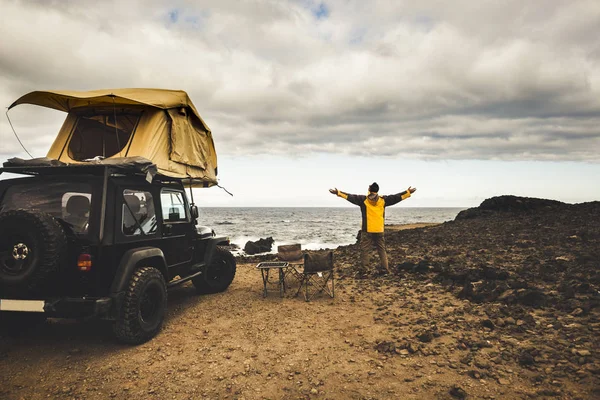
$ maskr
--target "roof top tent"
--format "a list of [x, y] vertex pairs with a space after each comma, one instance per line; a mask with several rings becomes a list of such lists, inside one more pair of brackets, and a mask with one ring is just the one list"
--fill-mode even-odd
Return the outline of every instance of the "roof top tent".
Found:
[[32, 104], [67, 112], [67, 117], [46, 157], [68, 163], [83, 163], [96, 157], [113, 158], [140, 156], [149, 159], [156, 165], [159, 174], [178, 179], [197, 187], [207, 187], [217, 184], [217, 157], [210, 129], [202, 119], [185, 91], [155, 89], [108, 89], [84, 92], [68, 91], [34, 91], [19, 98], [9, 108], [22, 104]]

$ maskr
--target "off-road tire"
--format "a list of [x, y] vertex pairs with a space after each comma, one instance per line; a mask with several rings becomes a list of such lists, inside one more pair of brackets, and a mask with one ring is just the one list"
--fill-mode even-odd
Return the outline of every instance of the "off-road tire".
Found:
[[[19, 209], [7, 211], [0, 214], [0, 292], [4, 295], [16, 297], [34, 294], [42, 288], [59, 269], [67, 250], [67, 238], [65, 232], [59, 222], [53, 217], [46, 213]], [[13, 252], [19, 246], [28, 250], [25, 258], [17, 261], [13, 256]]]
[[154, 267], [143, 267], [134, 271], [129, 283], [119, 315], [113, 326], [114, 334], [119, 341], [130, 344], [138, 344], [146, 342], [153, 337], [161, 330], [167, 306], [167, 288], [163, 275]]
[[204, 272], [204, 273], [191, 280], [199, 294], [211, 294], [225, 291], [234, 279], [236, 271], [236, 264], [235, 259], [229, 251], [217, 245], [215, 252], [211, 261]]

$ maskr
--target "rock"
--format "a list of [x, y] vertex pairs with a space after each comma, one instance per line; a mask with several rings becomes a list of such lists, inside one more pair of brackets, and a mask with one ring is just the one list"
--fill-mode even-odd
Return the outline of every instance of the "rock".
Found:
[[535, 289], [525, 289], [523, 290], [519, 290], [517, 294], [517, 300], [522, 304], [533, 307], [538, 308], [545, 306], [547, 302], [546, 295], [539, 290]]
[[592, 355], [590, 354], [592, 353], [588, 350], [584, 350], [586, 349], [582, 350], [577, 350], [576, 353], [580, 356], [584, 357]]
[[245, 244], [244, 249], [244, 253], [251, 255], [268, 252], [272, 251], [272, 246], [275, 240], [271, 237], [265, 238], [267, 239], [262, 239], [262, 238], [257, 241], [249, 241]]
[[515, 290], [511, 289], [509, 289], [505, 291], [498, 296], [497, 300], [502, 302], [511, 303], [515, 298]]
[[409, 353], [413, 354], [417, 352], [419, 349], [420, 348], [419, 345], [413, 343], [409, 343], [411, 344], [408, 344], [407, 349], [409, 352]]
[[509, 195], [504, 195], [485, 199], [478, 208], [482, 210], [501, 211], [531, 211], [540, 209], [564, 206], [566, 204], [558, 201], [545, 199], [524, 197]]
[[460, 399], [465, 399], [467, 396], [467, 392], [463, 389], [460, 387], [456, 385], [455, 385], [449, 390], [449, 394], [453, 397]]
[[476, 370], [469, 370], [468, 373], [468, 375], [474, 379], [478, 379], [477, 380], [481, 379], [482, 376], [480, 372]]
[[553, 397], [560, 396], [561, 392], [559, 390], [549, 389], [541, 389], [536, 392], [536, 394], [539, 396], [547, 397], [545, 396]]
[[458, 298], [465, 299], [472, 299], [474, 294], [474, 288], [472, 283], [470, 282], [465, 282], [465, 283], [462, 289], [457, 295]]
[[481, 325], [486, 328], [493, 330], [494, 328], [494, 324], [490, 319], [486, 319], [481, 321]]
[[425, 332], [418, 333], [416, 336], [419, 340], [420, 341], [424, 343], [428, 343], [432, 341], [433, 339], [433, 333], [430, 331], [423, 331]]
[[574, 316], [578, 316], [582, 314], [583, 314], [583, 309], [581, 308], [577, 308], [570, 314]]
[[508, 273], [506, 271], [502, 271], [498, 269], [488, 265], [486, 265], [482, 267], [482, 273], [483, 277], [490, 280], [494, 280], [499, 279], [504, 280], [508, 277]]
[[396, 345], [394, 342], [388, 341], [382, 341], [375, 346], [375, 349], [380, 353], [395, 353], [396, 349]]
[[473, 354], [470, 352], [465, 355], [465, 356], [460, 359], [460, 362], [466, 365], [470, 365], [473, 359]]
[[518, 361], [520, 365], [526, 366], [533, 365], [535, 362], [535, 357], [531, 354], [530, 350], [524, 350], [520, 353]]
[[491, 364], [489, 362], [479, 359], [475, 359], [474, 361], [474, 365], [478, 368], [487, 370], [491, 368]]

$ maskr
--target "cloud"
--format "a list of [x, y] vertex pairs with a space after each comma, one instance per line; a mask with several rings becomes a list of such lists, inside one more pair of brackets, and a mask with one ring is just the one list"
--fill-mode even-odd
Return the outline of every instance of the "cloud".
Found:
[[[147, 1], [143, 2], [39, 1], [20, 2], [0, 0], [0, 66], [1, 104], [7, 105], [27, 91], [46, 89], [92, 89], [112, 87], [157, 87], [186, 89], [214, 133], [218, 153], [227, 155], [266, 154], [297, 156], [314, 152], [436, 159], [563, 160], [600, 161], [600, 13], [598, 1], [554, 1], [442, 2], [433, 0], [417, 2], [279, 1]], [[44, 155], [64, 115], [50, 116], [26, 111], [12, 110], [13, 121], [24, 143], [39, 155]], [[16, 155], [20, 149], [5, 120], [0, 123], [3, 143], [0, 156]]]

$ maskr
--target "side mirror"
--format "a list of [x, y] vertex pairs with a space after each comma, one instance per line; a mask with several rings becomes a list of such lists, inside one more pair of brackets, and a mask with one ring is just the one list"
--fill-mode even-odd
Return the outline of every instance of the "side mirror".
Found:
[[196, 205], [192, 205], [190, 208], [190, 212], [192, 219], [198, 219], [199, 215], [199, 211], [197, 206]]

